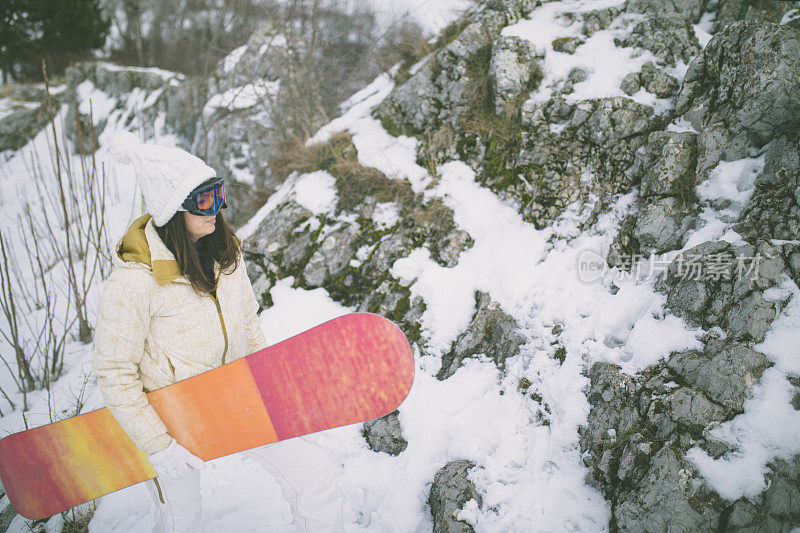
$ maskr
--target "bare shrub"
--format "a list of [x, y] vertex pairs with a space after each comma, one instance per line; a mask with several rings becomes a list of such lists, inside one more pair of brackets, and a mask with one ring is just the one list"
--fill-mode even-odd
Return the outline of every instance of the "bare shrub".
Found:
[[[11, 349], [12, 359], [8, 361], [0, 352], [0, 359], [23, 397], [23, 409], [28, 410], [28, 392], [40, 388], [50, 389], [51, 380], [57, 379], [63, 372], [65, 343], [78, 324], [77, 339], [87, 344], [93, 339], [87, 299], [100, 280], [110, 273], [110, 245], [105, 225], [106, 203], [109, 192], [104, 170], [98, 166], [93, 153], [80, 152], [75, 159], [58, 140], [65, 137], [63, 122], [60, 137], [47, 86], [51, 128], [47, 131], [48, 149], [45, 155], [31, 149], [28, 162], [29, 180], [34, 189], [24, 204], [12, 237], [0, 230], [0, 261], [3, 265], [0, 282], [1, 337]], [[10, 395], [0, 390], [12, 409], [17, 408]]]
[[232, 50], [246, 42], [251, 33], [264, 23], [277, 3], [270, 0], [190, 0], [179, 2], [168, 0], [110, 0], [105, 9], [110, 20], [113, 38], [107, 43], [109, 60], [123, 64], [150, 67], [158, 67], [193, 75], [206, 77], [214, 70], [216, 63]]

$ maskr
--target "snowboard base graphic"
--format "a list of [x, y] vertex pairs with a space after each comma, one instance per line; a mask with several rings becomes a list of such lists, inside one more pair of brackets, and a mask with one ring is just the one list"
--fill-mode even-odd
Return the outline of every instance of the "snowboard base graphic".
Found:
[[[354, 423], [367, 421], [392, 412], [407, 396], [414, 378], [414, 359], [408, 342], [397, 326], [376, 314], [352, 313], [330, 321], [246, 357], [148, 394], [148, 399], [163, 420], [171, 436], [197, 456], [209, 460], [270, 443]], [[157, 476], [145, 453], [134, 444], [106, 408], [12, 435], [0, 439], [0, 478], [14, 508], [26, 518], [41, 519], [117, 490]]]

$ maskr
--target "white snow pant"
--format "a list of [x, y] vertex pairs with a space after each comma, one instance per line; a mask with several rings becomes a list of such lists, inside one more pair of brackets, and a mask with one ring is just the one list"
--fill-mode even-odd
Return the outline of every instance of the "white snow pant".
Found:
[[[279, 482], [285, 499], [289, 502], [298, 533], [342, 532], [342, 497], [337, 485], [331, 461], [326, 452], [318, 445], [300, 437], [242, 452], [247, 458], [255, 460]], [[158, 480], [158, 487], [153, 480], [147, 482], [147, 486], [159, 511], [153, 533], [177, 533], [187, 532], [196, 533], [202, 531], [202, 505], [200, 489], [200, 471], [194, 470], [174, 481]]]

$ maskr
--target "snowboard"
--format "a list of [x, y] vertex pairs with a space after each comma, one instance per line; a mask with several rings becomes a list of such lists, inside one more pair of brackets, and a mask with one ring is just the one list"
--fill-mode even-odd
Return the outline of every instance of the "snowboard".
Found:
[[[167, 426], [170, 436], [205, 461], [270, 443], [341, 426], [375, 419], [395, 410], [409, 393], [414, 378], [414, 361], [410, 345], [398, 327], [385, 318], [367, 313], [354, 313], [336, 318], [267, 348], [204, 373], [147, 394], [148, 399]], [[157, 477], [144, 452], [135, 446], [106, 407], [78, 416], [4, 437], [0, 442], [0, 479], [13, 507], [28, 519], [41, 519], [134, 484]]]

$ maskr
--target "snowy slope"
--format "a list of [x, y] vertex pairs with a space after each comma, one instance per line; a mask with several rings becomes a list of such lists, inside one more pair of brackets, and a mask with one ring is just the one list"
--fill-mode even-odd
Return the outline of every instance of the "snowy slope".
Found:
[[[584, 370], [595, 361], [613, 362], [632, 375], [675, 351], [702, 347], [698, 337], [704, 333], [664, 310], [665, 297], [652, 289], [659, 266], [655, 259], [640, 263], [637, 278], [606, 268], [594, 279], [586, 281], [577, 268], [587, 253], [603, 258], [636, 195], [625, 195], [587, 233], [579, 228], [589, 210], [569, 209], [549, 228], [537, 229], [523, 220], [516, 209], [476, 182], [474, 172], [463, 162], [451, 161], [438, 168], [434, 177], [416, 163], [416, 139], [392, 136], [369, 114], [393, 89], [391, 78], [385, 74], [345, 103], [343, 115], [324, 127], [310, 142], [321, 142], [340, 130], [351, 132], [361, 164], [379, 169], [389, 177], [408, 180], [415, 191], [440, 200], [453, 210], [456, 223], [476, 241], [453, 268], [441, 267], [423, 247], [394, 263], [391, 273], [427, 303], [421, 323], [426, 355], [417, 354], [417, 373], [412, 393], [400, 409], [400, 419], [409, 447], [397, 457], [369, 450], [358, 426], [341, 428], [310, 437], [329, 449], [339, 473], [339, 484], [344, 494], [347, 531], [399, 532], [430, 531], [432, 526], [427, 500], [434, 473], [451, 459], [471, 459], [479, 465], [470, 475], [484, 499], [481, 506], [470, 502], [458, 516], [479, 531], [595, 531], [607, 529], [611, 510], [601, 494], [585, 482], [587, 471], [580, 454], [577, 431], [589, 414]], [[786, 457], [800, 450], [800, 435], [785, 428], [800, 428], [797, 412], [788, 410], [784, 374], [800, 372], [791, 350], [792, 332], [799, 322], [798, 287], [788, 280], [778, 296], [796, 296], [760, 348], [776, 363], [743, 414], [718, 430], [720, 437], [739, 441], [747, 457], [725, 464], [697, 452], [693, 456], [723, 497], [757, 493], [763, 489], [763, 466], [773, 457]], [[205, 531], [292, 531], [291, 515], [277, 485], [257, 465], [235, 456], [212, 461], [202, 473]], [[521, 325], [527, 340], [518, 355], [508, 360], [504, 373], [486, 358], [470, 359], [448, 380], [436, 380], [442, 356], [475, 313], [474, 291], [486, 292]], [[587, 67], [609, 61], [615, 68], [599, 69], [576, 89], [575, 98], [618, 96], [620, 79], [649, 59], [648, 54], [613, 47], [613, 29], [596, 32], [570, 60], [548, 48], [544, 81], [535, 98], [547, 99], [548, 80], [561, 78], [574, 66]], [[260, 314], [267, 341], [276, 342], [350, 310], [333, 301], [324, 289], [308, 291], [292, 287], [292, 278], [283, 279], [270, 291], [274, 305]], [[101, 406], [101, 398], [87, 372], [91, 349], [73, 341], [69, 346], [70, 371], [54, 385], [52, 397], [37, 392], [27, 419], [31, 426], [47, 422], [49, 410], [69, 409], [83, 388], [84, 411]], [[136, 485], [100, 499], [89, 531], [149, 531], [155, 518], [146, 489]], [[244, 239], [269, 218], [269, 213], [290, 196], [314, 213], [333, 213], [336, 193], [329, 175], [321, 172], [291, 177], [238, 234]], [[756, 158], [721, 164], [697, 191], [701, 198], [730, 200], [728, 209], [739, 210], [754, 188], [753, 178], [764, 162]], [[546, 49], [552, 40], [578, 30], [559, 23], [558, 12], [588, 10], [620, 3], [580, 0], [546, 4], [530, 18], [504, 30]], [[25, 189], [26, 162], [47, 152], [44, 132], [10, 160], [0, 164], [0, 186], [19, 188], [21, 197], [32, 194]], [[119, 172], [114, 179], [119, 193], [108, 215], [113, 234], [118, 235], [141, 210], [131, 176]], [[709, 239], [743, 242], [731, 228], [732, 214], [708, 208], [684, 249]], [[132, 99], [121, 110], [88, 86], [83, 100], [91, 100], [110, 119], [100, 143], [125, 127], [123, 118], [146, 98]], [[409, 9], [429, 15], [431, 29], [440, 29], [452, 4], [409, 0]], [[552, 359], [553, 328], [558, 325], [567, 355], [562, 365]], [[22, 415], [17, 411], [0, 418], [0, 431], [11, 432], [23, 429]], [[21, 206], [3, 200], [0, 223], [11, 226]], [[8, 531], [28, 531], [29, 522], [18, 515]], [[756, 414], [767, 410], [779, 414], [780, 424], [769, 423]], [[635, 96], [648, 105], [667, 106], [643, 91]], [[381, 215], [390, 224], [396, 214], [388, 204]], [[681, 63], [669, 73], [681, 79], [687, 66]], [[56, 531], [61, 517], [54, 517], [48, 525]], [[531, 384], [524, 392], [519, 385], [524, 378]], [[159, 142], [175, 142], [168, 136], [161, 136]], [[110, 162], [102, 148], [99, 160]], [[687, 128], [677, 121], [670, 129]], [[612, 280], [619, 290], [609, 291]]]

